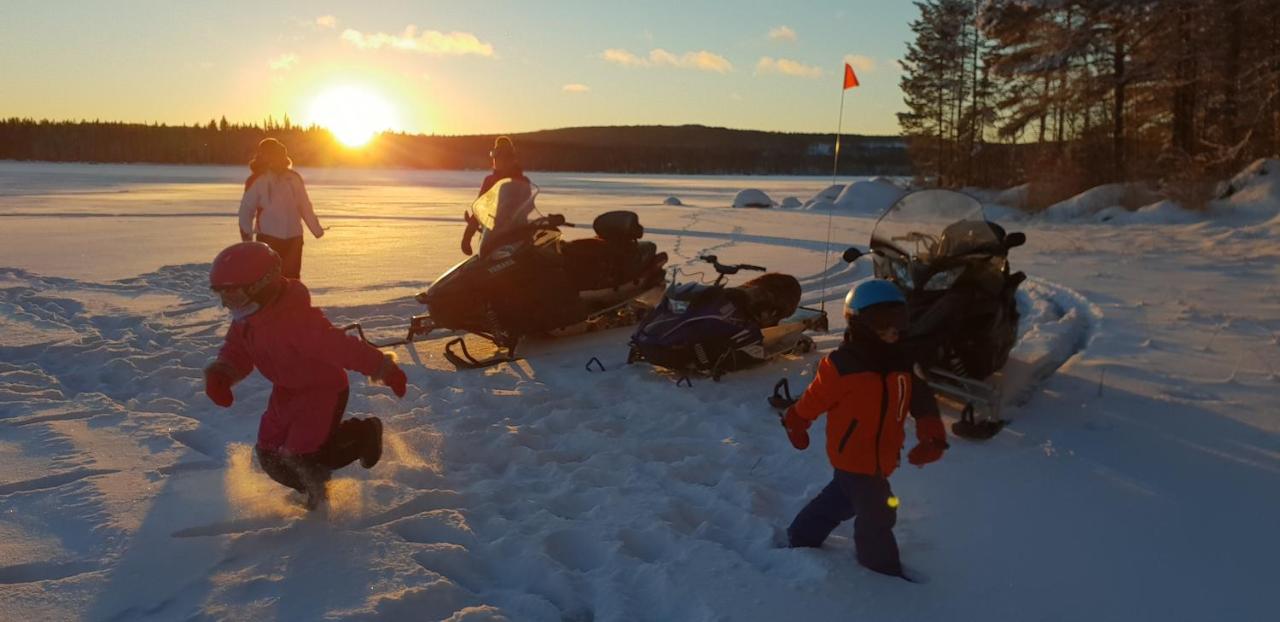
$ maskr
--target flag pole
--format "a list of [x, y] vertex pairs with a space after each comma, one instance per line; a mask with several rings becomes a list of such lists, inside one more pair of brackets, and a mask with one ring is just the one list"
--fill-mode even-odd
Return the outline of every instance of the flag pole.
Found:
[[[832, 218], [835, 206], [833, 201], [828, 210], [827, 233], [824, 249], [824, 263], [822, 273], [822, 291], [820, 303], [820, 309], [824, 314], [827, 289], [827, 280], [829, 264], [829, 256], [831, 240]], [[833, 163], [832, 186], [836, 184], [842, 127], [845, 92], [849, 89], [842, 84], [837, 129], [835, 136]]]

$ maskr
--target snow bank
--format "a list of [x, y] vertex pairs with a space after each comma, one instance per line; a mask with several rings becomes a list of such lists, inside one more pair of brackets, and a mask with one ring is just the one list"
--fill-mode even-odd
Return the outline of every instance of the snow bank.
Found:
[[[878, 216], [891, 206], [898, 199], [907, 191], [889, 181], [861, 180], [845, 186], [833, 200], [824, 198], [826, 191], [806, 204], [804, 209], [815, 211], [825, 211], [831, 209], [844, 213], [872, 216]], [[828, 191], [836, 187], [832, 186]]]
[[1011, 187], [996, 194], [992, 202], [1012, 208], [1025, 211], [1028, 206], [1028, 201], [1030, 184], [1022, 184], [1022, 185]]
[[1160, 197], [1144, 184], [1134, 183], [1114, 183], [1101, 185], [1085, 191], [1071, 198], [1052, 205], [1043, 211], [1040, 217], [1052, 221], [1066, 221], [1087, 219], [1107, 208], [1119, 206], [1133, 202], [1145, 204], [1157, 201]]
[[745, 189], [737, 193], [732, 203], [732, 207], [737, 208], [771, 208], [775, 206], [775, 203], [767, 194], [760, 190], [751, 188], [753, 189]]
[[839, 211], [871, 215], [879, 215], [889, 208], [892, 204], [904, 195], [906, 191], [895, 184], [872, 180], [873, 181], [859, 181], [849, 185], [840, 193], [835, 202], [836, 207]]
[[1252, 163], [1235, 176], [1220, 189], [1220, 199], [1210, 204], [1210, 211], [1217, 217], [1236, 218], [1243, 217], [1251, 222], [1263, 221], [1273, 218], [1280, 213], [1280, 160], [1272, 159], [1259, 159]]
[[806, 206], [813, 203], [820, 201], [834, 202], [846, 186], [843, 184], [833, 184], [816, 194], [805, 203]]
[[793, 196], [786, 197], [781, 203], [780, 207], [788, 209], [793, 209], [801, 207], [803, 204], [798, 198]]
[[1164, 200], [1145, 206], [1135, 211], [1131, 211], [1119, 206], [1109, 207], [1098, 212], [1095, 217], [1098, 222], [1108, 222], [1116, 224], [1186, 224], [1203, 220], [1203, 215], [1183, 208], [1177, 202], [1170, 200]]
[[664, 205], [671, 206], [682, 206], [685, 204], [678, 197], [672, 196], [668, 196], [663, 202]]

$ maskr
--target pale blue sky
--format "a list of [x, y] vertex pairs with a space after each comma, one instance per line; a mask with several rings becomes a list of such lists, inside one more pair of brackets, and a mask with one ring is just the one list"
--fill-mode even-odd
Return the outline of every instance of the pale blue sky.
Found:
[[915, 8], [906, 0], [704, 2], [696, 0], [511, 2], [260, 2], [73, 2], [5, 0], [0, 30], [0, 115], [189, 123], [225, 114], [231, 120], [260, 120], [269, 114], [307, 121], [315, 95], [335, 85], [354, 85], [387, 100], [398, 127], [411, 132], [468, 133], [511, 132], [568, 126], [696, 123], [750, 129], [828, 132], [835, 128], [843, 58], [856, 55], [862, 87], [848, 92], [844, 128], [851, 133], [897, 133], [896, 113], [902, 109], [896, 61], [902, 56]]

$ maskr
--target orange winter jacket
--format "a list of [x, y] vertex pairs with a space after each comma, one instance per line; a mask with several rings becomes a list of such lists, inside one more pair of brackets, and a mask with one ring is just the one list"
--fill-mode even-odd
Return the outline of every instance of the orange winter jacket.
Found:
[[908, 412], [917, 419], [940, 416], [935, 396], [925, 381], [913, 372], [913, 362], [898, 348], [888, 347], [873, 336], [847, 335], [843, 344], [820, 362], [815, 378], [794, 407], [800, 417], [813, 422], [826, 411], [826, 452], [834, 468], [849, 472], [887, 477], [898, 467], [905, 436], [904, 425]]

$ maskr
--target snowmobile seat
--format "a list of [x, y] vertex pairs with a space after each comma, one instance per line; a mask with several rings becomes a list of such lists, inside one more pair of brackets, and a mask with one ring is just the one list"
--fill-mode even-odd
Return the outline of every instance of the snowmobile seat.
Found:
[[652, 263], [657, 253], [656, 243], [631, 241], [622, 243], [611, 242], [601, 238], [585, 238], [564, 243], [561, 248], [565, 267], [579, 291], [611, 287], [638, 277], [643, 270]]
[[778, 273], [768, 273], [727, 290], [736, 304], [744, 311], [762, 328], [772, 327], [795, 313], [799, 305], [802, 293], [802, 289], [799, 282], [794, 276]]
[[622, 210], [617, 210], [601, 214], [593, 222], [593, 229], [598, 237], [605, 241], [613, 243], [622, 243], [633, 242], [643, 237], [644, 230], [639, 221], [638, 215], [634, 212]]

